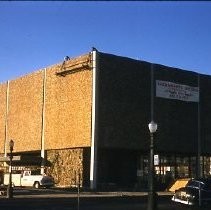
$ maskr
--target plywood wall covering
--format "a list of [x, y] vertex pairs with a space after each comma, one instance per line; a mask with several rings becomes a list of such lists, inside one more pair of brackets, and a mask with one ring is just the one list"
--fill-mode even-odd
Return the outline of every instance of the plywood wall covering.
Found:
[[8, 124], [8, 135], [9, 139], [13, 139], [15, 143], [14, 151], [27, 151], [40, 150], [41, 140], [41, 131], [42, 109], [42, 104], [43, 72], [38, 70], [37, 72], [25, 76], [10, 82], [9, 97], [9, 101]]
[[0, 100], [1, 98], [0, 107], [0, 153], [4, 153], [4, 149], [5, 137], [5, 126], [6, 104], [6, 94], [7, 84], [1, 84], [0, 87]]
[[[64, 77], [55, 75], [57, 74], [55, 73], [61, 71], [61, 64], [47, 69], [46, 89], [45, 124], [45, 148], [48, 149], [66, 148], [81, 147], [85, 147], [90, 146], [91, 130], [91, 102], [92, 80], [92, 70], [85, 68], [77, 72], [68, 74]], [[68, 62], [66, 66], [71, 65], [70, 66], [76, 62], [75, 60]], [[85, 58], [83, 56], [82, 60]]]
[[83, 149], [79, 148], [76, 149], [72, 149], [56, 150], [51, 150], [47, 152], [48, 160], [52, 163], [52, 167], [48, 168], [47, 174], [48, 173], [54, 177], [55, 182], [57, 186], [69, 187], [74, 185], [77, 186], [78, 182], [78, 176], [80, 172], [80, 183], [82, 187], [83, 179], [83, 173], [84, 175], [83, 166]]
[[[8, 113], [7, 120], [8, 130], [7, 134], [8, 140], [13, 139], [15, 143], [14, 152], [19, 152], [41, 150], [42, 128], [43, 128], [44, 134], [45, 149], [58, 149], [80, 147], [88, 147], [91, 143], [91, 105], [92, 83], [92, 73], [90, 65], [90, 57], [88, 53], [87, 55], [78, 57], [57, 65], [46, 68], [45, 96], [45, 100], [43, 100], [44, 76], [44, 69], [40, 70], [17, 79], [10, 81], [9, 90]], [[0, 97], [1, 101], [0, 106], [0, 153], [4, 153], [5, 135], [6, 98], [7, 84], [0, 84]], [[63, 76], [56, 74], [63, 71], [68, 71]], [[42, 127], [42, 116], [44, 116], [44, 128]], [[43, 106], [45, 111], [44, 115], [42, 115], [43, 111]]]

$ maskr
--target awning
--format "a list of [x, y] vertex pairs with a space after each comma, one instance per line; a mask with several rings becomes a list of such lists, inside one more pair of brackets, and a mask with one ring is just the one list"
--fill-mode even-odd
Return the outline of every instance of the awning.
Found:
[[[43, 166], [51, 166], [51, 162], [42, 158], [43, 157], [37, 156], [14, 156], [12, 161], [12, 165], [15, 166], [40, 166], [38, 167]], [[10, 160], [9, 156], [5, 157], [0, 157], [0, 162], [6, 162], [8, 165]]]

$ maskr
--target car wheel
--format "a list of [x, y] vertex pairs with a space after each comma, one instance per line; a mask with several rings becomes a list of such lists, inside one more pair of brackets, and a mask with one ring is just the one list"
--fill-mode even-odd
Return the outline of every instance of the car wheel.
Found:
[[39, 182], [35, 182], [34, 184], [34, 188], [39, 189], [40, 187], [40, 183]]

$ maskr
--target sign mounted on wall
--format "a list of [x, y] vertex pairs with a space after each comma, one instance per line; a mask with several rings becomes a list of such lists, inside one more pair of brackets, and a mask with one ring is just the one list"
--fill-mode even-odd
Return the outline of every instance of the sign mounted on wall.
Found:
[[159, 165], [159, 155], [154, 155], [154, 164], [155, 166]]
[[156, 81], [156, 97], [178, 100], [190, 102], [199, 102], [199, 87], [195, 87], [186, 85], [179, 84], [167, 81], [157, 80]]

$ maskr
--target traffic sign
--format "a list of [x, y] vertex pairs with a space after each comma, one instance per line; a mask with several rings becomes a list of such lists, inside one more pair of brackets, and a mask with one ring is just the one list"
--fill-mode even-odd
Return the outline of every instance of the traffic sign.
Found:
[[[6, 162], [10, 161], [10, 157], [8, 156], [4, 157], [0, 157], [0, 162]], [[13, 156], [12, 161], [20, 161], [21, 160], [21, 156]]]

